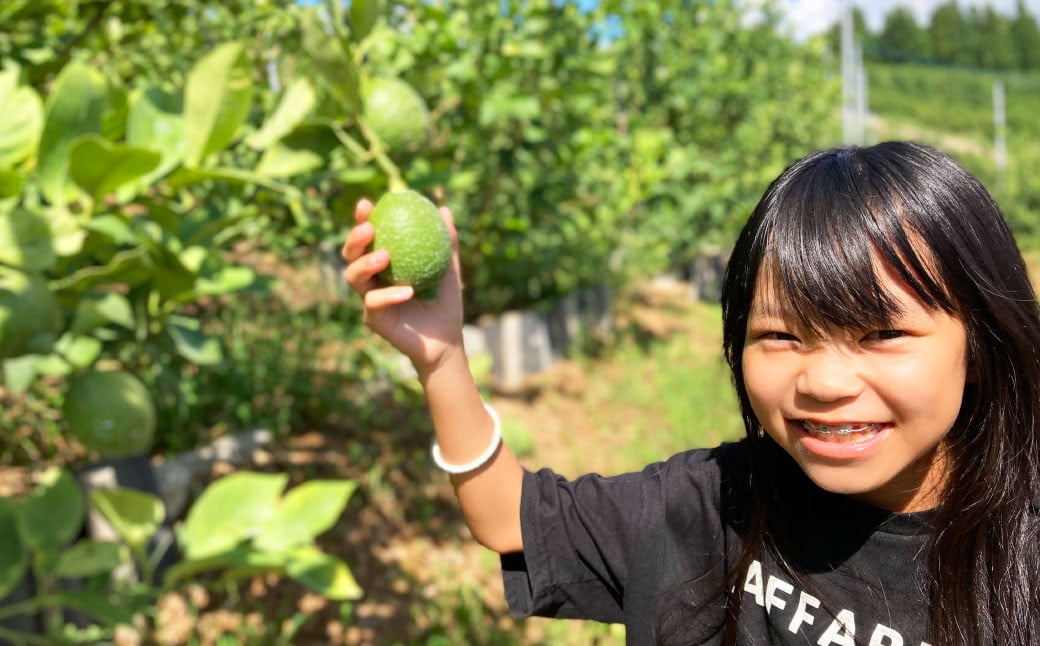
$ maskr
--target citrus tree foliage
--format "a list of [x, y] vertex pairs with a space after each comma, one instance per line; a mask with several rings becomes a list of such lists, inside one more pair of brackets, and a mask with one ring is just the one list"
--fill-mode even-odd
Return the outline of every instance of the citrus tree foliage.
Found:
[[796, 47], [776, 34], [767, 12], [749, 25], [743, 8], [732, 2], [601, 3], [587, 12], [573, 4], [546, 0], [494, 3], [459, 0], [450, 2], [401, 2], [376, 29], [367, 52], [369, 64], [407, 79], [429, 100], [434, 117], [432, 142], [419, 158], [404, 161], [408, 181], [422, 189], [443, 192], [461, 223], [462, 258], [472, 314], [551, 301], [560, 294], [634, 271], [658, 271], [689, 259], [710, 244], [727, 244], [770, 178], [809, 148], [833, 141], [830, 112], [837, 87], [822, 74], [822, 49]]
[[[11, 118], [0, 124], [0, 260], [5, 275], [26, 277], [5, 282], [5, 307], [3, 373], [5, 386], [15, 391], [26, 387], [39, 375], [69, 376], [104, 361], [131, 372], [178, 372], [186, 366], [221, 362], [221, 341], [206, 336], [198, 320], [184, 308], [202, 299], [232, 293], [258, 285], [253, 270], [231, 265], [219, 250], [236, 236], [236, 227], [262, 210], [268, 195], [275, 195], [279, 210], [300, 209], [299, 191], [253, 171], [255, 157], [235, 152], [253, 110], [254, 70], [243, 43], [232, 40], [201, 54], [192, 64], [181, 87], [143, 82], [132, 89], [73, 56], [40, 93], [26, 82], [22, 69], [8, 62], [0, 73], [0, 106]], [[45, 284], [61, 310], [34, 320], [23, 320], [51, 303], [34, 291], [15, 286]], [[18, 330], [35, 325], [45, 334], [20, 339]]]
[[257, 54], [258, 63], [279, 54], [286, 34], [293, 31], [293, 0], [232, 0], [217, 2], [198, 0], [5, 0], [0, 6], [0, 58], [26, 70], [27, 81], [38, 88], [74, 58], [87, 61], [106, 72], [109, 77], [123, 79], [132, 84], [164, 81], [181, 84], [199, 54], [223, 42], [241, 39]]
[[[112, 643], [116, 627], [133, 625], [142, 643], [170, 643], [162, 637], [161, 614], [154, 609], [162, 593], [181, 589], [204, 573], [221, 573], [217, 587], [260, 574], [279, 574], [330, 600], [355, 600], [363, 594], [346, 562], [319, 549], [315, 539], [333, 526], [356, 487], [350, 480], [311, 480], [285, 491], [288, 475], [241, 471], [215, 480], [201, 494], [175, 539], [181, 559], [166, 571], [156, 567], [171, 544], [156, 540], [166, 513], [162, 500], [153, 494], [125, 488], [92, 490], [86, 499], [74, 475], [67, 469], [51, 466], [41, 473], [37, 486], [23, 499], [0, 498], [0, 601], [30, 574], [35, 585], [35, 596], [0, 605], [0, 619], [42, 613], [43, 635], [3, 627], [4, 643], [41, 644]], [[80, 537], [89, 510], [109, 523], [115, 540]], [[62, 612], [74, 608], [90, 618], [91, 624], [83, 628], [64, 623]], [[113, 571], [135, 569], [140, 577], [114, 576]], [[83, 582], [70, 590], [69, 579]]]
[[[328, 1], [308, 7], [291, 0], [6, 0], [0, 4], [0, 368], [6, 392], [25, 390], [43, 376], [61, 387], [67, 421], [95, 430], [83, 442], [111, 456], [149, 450], [152, 422], [161, 448], [183, 447], [169, 411], [194, 394], [198, 375], [223, 364], [236, 339], [218, 338], [204, 325], [206, 308], [267, 286], [264, 278], [232, 261], [232, 245], [245, 238], [283, 254], [339, 245], [351, 225], [355, 200], [409, 187], [451, 207], [457, 217], [469, 315], [551, 304], [560, 296], [585, 287], [676, 267], [701, 253], [728, 244], [768, 182], [781, 168], [813, 147], [833, 143], [837, 84], [823, 75], [822, 49], [791, 44], [774, 31], [768, 1], [754, 14], [733, 1], [598, 2], [590, 11], [560, 0]], [[341, 584], [347, 598], [358, 593], [336, 563], [308, 549], [298, 554], [296, 575], [321, 574], [312, 584]], [[125, 442], [99, 431], [116, 396], [141, 420]], [[266, 534], [260, 551], [302, 547], [324, 524], [297, 535]], [[200, 560], [232, 553], [231, 567], [258, 564], [229, 543], [191, 553]], [[194, 536], [236, 542], [243, 537], [200, 523]], [[112, 389], [68, 390], [99, 369]], [[310, 495], [284, 499], [290, 510], [310, 508]], [[139, 380], [155, 401], [155, 413], [139, 396]], [[13, 522], [11, 510], [0, 508], [0, 524]], [[185, 581], [203, 570], [178, 569]], [[17, 581], [20, 556], [8, 573]], [[246, 398], [227, 407], [249, 408]]]
[[67, 375], [103, 363], [147, 378], [159, 397], [173, 398], [188, 367], [220, 365], [224, 340], [208, 336], [195, 312], [197, 303], [264, 285], [251, 270], [230, 263], [226, 249], [245, 236], [285, 253], [341, 242], [357, 199], [408, 186], [452, 208], [458, 220], [469, 315], [547, 304], [579, 288], [679, 266], [706, 250], [727, 246], [771, 176], [812, 147], [832, 143], [836, 82], [823, 76], [822, 49], [792, 44], [776, 33], [767, 2], [754, 15], [735, 1], [600, 2], [588, 11], [571, 2], [535, 0], [489, 3], [476, 0], [324, 3], [309, 7], [288, 1], [214, 3], [152, 0], [12, 0], [0, 9], [0, 263], [28, 277], [14, 283], [47, 287], [60, 306], [59, 321], [4, 355], [3, 372], [8, 388], [24, 388], [40, 375]]
[[830, 114], [835, 101], [835, 82], [826, 77], [821, 61], [823, 51], [817, 44], [799, 48], [776, 34], [774, 17], [765, 11], [749, 24], [741, 3], [726, 1], [703, 3], [674, 0], [654, 3], [605, 3], [620, 18], [621, 34], [610, 46], [619, 63], [614, 86], [620, 119], [633, 140], [627, 170], [638, 174], [626, 199], [639, 216], [627, 218], [637, 227], [649, 226], [656, 234], [652, 240], [672, 263], [687, 261], [708, 246], [729, 246], [769, 181], [788, 164], [811, 148], [836, 142]]

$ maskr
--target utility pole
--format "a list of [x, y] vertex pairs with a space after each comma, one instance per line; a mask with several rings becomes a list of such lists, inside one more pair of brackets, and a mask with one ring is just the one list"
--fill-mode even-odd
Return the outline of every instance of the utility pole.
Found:
[[863, 59], [862, 47], [856, 43], [853, 4], [851, 0], [846, 0], [841, 19], [841, 53], [843, 114], [843, 140], [845, 144], [862, 145], [866, 143], [869, 107], [867, 100], [867, 77]]
[[867, 143], [868, 118], [869, 110], [867, 91], [868, 86], [866, 69], [863, 60], [863, 56], [862, 47], [857, 45], [855, 49], [856, 51], [856, 117], [857, 139], [855, 143], [863, 145]]
[[998, 189], [1003, 192], [1006, 188], [1007, 144], [1005, 97], [1005, 90], [1003, 81], [999, 79], [994, 79], [992, 86], [993, 113], [994, 129], [994, 159], [995, 163]]
[[843, 110], [842, 108], [843, 131], [843, 141], [847, 144], [859, 143], [856, 130], [855, 121], [857, 85], [855, 40], [852, 2], [845, 1], [841, 21], [841, 57]]

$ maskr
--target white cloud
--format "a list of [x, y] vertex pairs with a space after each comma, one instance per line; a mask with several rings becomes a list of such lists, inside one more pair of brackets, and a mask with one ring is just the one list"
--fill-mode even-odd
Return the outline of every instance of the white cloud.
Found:
[[[844, 6], [850, 1], [862, 10], [869, 26], [873, 30], [878, 30], [882, 27], [885, 15], [895, 7], [902, 6], [910, 8], [922, 26], [928, 23], [932, 14], [938, 6], [945, 4], [946, 0], [784, 0], [787, 10], [789, 27], [797, 38], [801, 39], [825, 30], [838, 21]], [[958, 0], [962, 10], [970, 6], [993, 6], [997, 11], [1006, 15], [1014, 15], [1017, 0]], [[1026, 9], [1040, 20], [1040, 0], [1025, 0]]]

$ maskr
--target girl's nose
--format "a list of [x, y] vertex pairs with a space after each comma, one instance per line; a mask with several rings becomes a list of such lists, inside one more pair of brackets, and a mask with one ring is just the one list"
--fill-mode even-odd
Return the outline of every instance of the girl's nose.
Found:
[[854, 358], [834, 347], [821, 346], [803, 355], [803, 362], [796, 378], [796, 387], [799, 394], [820, 401], [830, 402], [858, 395], [863, 387], [863, 382], [858, 372]]

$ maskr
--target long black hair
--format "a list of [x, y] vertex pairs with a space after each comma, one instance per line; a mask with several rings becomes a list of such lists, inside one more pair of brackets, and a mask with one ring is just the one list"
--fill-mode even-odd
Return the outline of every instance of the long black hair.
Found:
[[[755, 550], [782, 545], [772, 533], [775, 481], [770, 477], [783, 471], [781, 452], [760, 431], [745, 389], [742, 361], [748, 315], [761, 270], [767, 266], [775, 291], [809, 331], [888, 323], [896, 314], [893, 303], [879, 286], [875, 258], [894, 269], [924, 306], [956, 315], [965, 323], [968, 342], [968, 380], [959, 417], [944, 442], [951, 473], [936, 516], [930, 563], [932, 643], [940, 644], [1040, 644], [1040, 533], [1037, 508], [1040, 489], [1040, 318], [1024, 260], [1000, 209], [980, 182], [946, 155], [930, 147], [908, 142], [888, 142], [869, 147], [842, 147], [815, 152], [793, 164], [770, 185], [739, 236], [728, 265], [722, 293], [724, 348], [739, 398], [753, 469], [749, 539], [740, 562], [745, 568]], [[726, 635], [732, 636], [740, 598], [729, 591]], [[731, 582], [744, 573], [730, 572]]]

